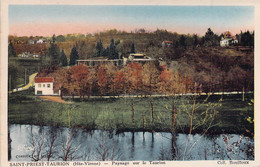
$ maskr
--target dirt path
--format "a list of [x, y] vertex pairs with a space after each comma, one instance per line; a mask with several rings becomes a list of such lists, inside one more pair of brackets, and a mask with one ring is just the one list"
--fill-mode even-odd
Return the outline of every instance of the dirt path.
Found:
[[14, 90], [10, 91], [8, 92], [11, 93], [21, 91], [26, 90], [33, 86], [34, 84], [34, 79], [38, 73], [35, 73], [29, 76], [29, 83], [26, 85], [22, 87], [13, 89]]
[[70, 103], [72, 102], [68, 102], [60, 98], [62, 97], [58, 96], [39, 96], [40, 98], [45, 100], [59, 103]]

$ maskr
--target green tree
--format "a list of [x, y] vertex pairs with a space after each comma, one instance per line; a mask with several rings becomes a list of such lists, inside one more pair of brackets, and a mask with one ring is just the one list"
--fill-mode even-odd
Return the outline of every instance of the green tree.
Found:
[[241, 45], [246, 46], [253, 46], [254, 44], [254, 31], [252, 34], [248, 31], [244, 32], [245, 33], [241, 32], [240, 37], [241, 35], [241, 43], [240, 41]]
[[63, 49], [62, 48], [61, 57], [61, 62], [62, 66], [67, 66], [68, 65], [67, 58], [67, 57]]
[[195, 34], [193, 37], [193, 47], [196, 47], [198, 44], [198, 36]]
[[103, 54], [102, 56], [103, 50], [104, 50], [103, 45], [101, 40], [99, 40], [96, 45], [96, 55], [97, 57], [104, 56]]
[[220, 38], [217, 34], [213, 34], [215, 33], [210, 29], [212, 28], [208, 28], [207, 32], [205, 33], [204, 40], [205, 40], [204, 43], [205, 45], [210, 46], [214, 46], [219, 45], [219, 42]]
[[135, 53], [135, 47], [134, 43], [132, 43], [131, 48], [131, 53]]
[[109, 47], [109, 51], [108, 58], [111, 59], [115, 59], [115, 47], [114, 40], [112, 37], [111, 42]]
[[60, 50], [58, 46], [57, 46], [55, 42], [56, 42], [56, 38], [54, 34], [50, 43], [50, 46], [47, 51], [44, 57], [43, 55], [41, 58], [43, 66], [48, 67], [58, 65], [60, 64]]
[[12, 42], [10, 41], [9, 45], [8, 46], [8, 57], [16, 57], [17, 55]]
[[112, 37], [111, 42], [109, 47], [108, 58], [109, 59], [117, 59], [119, 57], [118, 52], [116, 49], [116, 46], [114, 42], [114, 40]]
[[182, 36], [181, 34], [179, 42], [180, 43], [180, 47], [181, 46], [184, 48], [186, 48], [186, 38], [183, 34]]
[[9, 92], [10, 90], [15, 88], [17, 84], [18, 72], [18, 64], [14, 61], [16, 60], [9, 60], [8, 67], [8, 88]]
[[56, 38], [57, 42], [65, 42], [66, 39], [65, 38], [63, 35], [61, 35], [57, 36], [57, 40]]
[[79, 56], [76, 46], [74, 46], [71, 51], [70, 58], [69, 66], [70, 65], [71, 66], [76, 64], [76, 60], [80, 59], [79, 58]]

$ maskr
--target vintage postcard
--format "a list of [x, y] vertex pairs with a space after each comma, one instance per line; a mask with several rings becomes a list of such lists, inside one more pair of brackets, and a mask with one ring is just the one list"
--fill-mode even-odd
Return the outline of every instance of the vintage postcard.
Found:
[[257, 148], [259, 141], [257, 122], [257, 56], [259, 52], [257, 40], [259, 15], [259, 6], [256, 2], [246, 3], [240, 0], [236, 3], [210, 2], [183, 3], [147, 1], [132, 3], [124, 1], [110, 3], [102, 1], [69, 3], [64, 1], [51, 2], [17, 1], [10, 2], [4, 1], [1, 5], [2, 9], [1, 28], [1, 162], [3, 167], [38, 166], [182, 166], [260, 166]]

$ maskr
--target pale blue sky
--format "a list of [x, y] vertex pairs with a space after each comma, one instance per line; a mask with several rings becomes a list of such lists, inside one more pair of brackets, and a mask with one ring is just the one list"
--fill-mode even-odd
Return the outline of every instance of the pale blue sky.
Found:
[[[184, 31], [184, 33], [197, 33], [199, 34], [204, 31], [209, 27], [210, 27], [217, 32], [225, 31], [229, 29], [236, 31], [248, 29], [254, 29], [254, 6], [96, 6], [50, 5], [9, 5], [9, 18], [10, 26], [20, 26], [28, 24], [56, 24], [65, 23], [82, 25], [86, 25], [95, 27], [98, 24], [103, 26], [103, 31], [108, 24], [110, 29], [114, 24], [114, 28], [129, 30], [135, 28], [145, 28], [151, 30], [153, 30], [157, 28], [166, 29], [170, 31]], [[11, 33], [15, 33], [15, 28], [12, 28]], [[97, 27], [97, 31], [101, 31]]]

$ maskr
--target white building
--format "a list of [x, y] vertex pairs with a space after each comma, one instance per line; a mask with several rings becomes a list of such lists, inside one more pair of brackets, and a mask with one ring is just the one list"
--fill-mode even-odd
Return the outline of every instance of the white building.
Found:
[[54, 95], [54, 89], [53, 89], [54, 87], [53, 82], [54, 84], [54, 79], [51, 77], [38, 77], [34, 79], [35, 83], [35, 95]]
[[125, 65], [129, 62], [133, 62], [142, 63], [155, 61], [155, 59], [152, 59], [152, 58], [145, 55], [146, 54], [137, 53], [133, 53], [129, 55], [128, 58], [123, 58], [123, 65]]
[[230, 39], [226, 39], [222, 38], [220, 42], [220, 46], [223, 47], [229, 46], [230, 42]]
[[163, 41], [162, 43], [162, 47], [169, 47], [173, 45], [173, 42], [171, 41]]
[[44, 43], [43, 39], [40, 39], [35, 43], [40, 44]]
[[226, 47], [232, 45], [238, 44], [238, 39], [237, 41], [236, 36], [232, 36], [232, 35], [229, 31], [225, 31], [227, 32], [223, 33], [223, 35], [220, 41], [220, 46], [222, 47]]
[[231, 45], [238, 44], [238, 40], [233, 38], [223, 38], [223, 36], [220, 42], [220, 46], [222, 47], [226, 47]]

